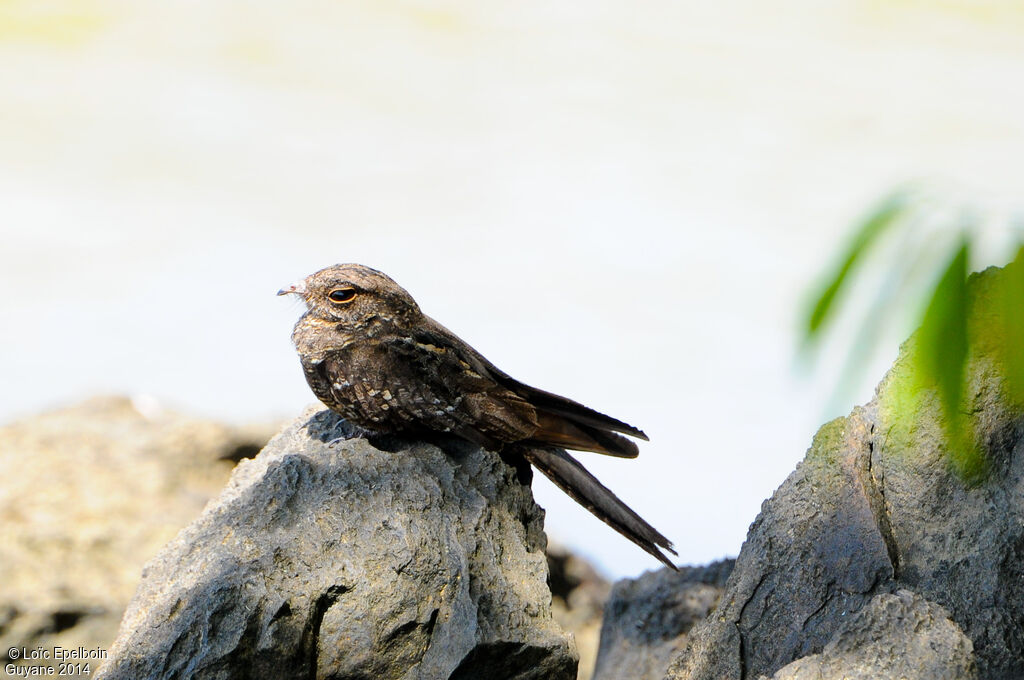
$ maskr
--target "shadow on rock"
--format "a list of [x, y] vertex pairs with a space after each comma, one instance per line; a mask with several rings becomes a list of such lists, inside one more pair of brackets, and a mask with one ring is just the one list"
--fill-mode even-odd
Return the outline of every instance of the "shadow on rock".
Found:
[[276, 436], [255, 459], [240, 462], [223, 493], [149, 564], [99, 677], [110, 679], [299, 677], [322, 678], [419, 678], [478, 677], [486, 667], [493, 678], [575, 678], [577, 660], [573, 644], [552, 619], [544, 552], [543, 513], [498, 455], [477, 449], [456, 461], [431, 444], [407, 442], [399, 455], [374, 447], [333, 414], [309, 411]]

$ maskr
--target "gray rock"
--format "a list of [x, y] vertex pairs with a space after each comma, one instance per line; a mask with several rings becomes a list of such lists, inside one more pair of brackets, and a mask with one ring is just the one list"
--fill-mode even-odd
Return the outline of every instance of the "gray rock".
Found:
[[255, 459], [239, 463], [225, 491], [148, 565], [99, 678], [140, 680], [150, 678], [478, 678], [573, 678], [577, 669], [573, 643], [552, 620], [544, 553], [543, 514], [512, 470], [497, 455], [453, 442], [446, 452], [432, 445], [389, 440], [384, 451], [359, 438], [329, 446], [327, 442], [345, 433], [345, 425], [330, 412], [309, 412], [280, 432]]
[[976, 677], [972, 644], [943, 608], [907, 590], [900, 590], [893, 594], [879, 594], [841, 626], [822, 653], [802, 658], [782, 668], [773, 676], [771, 680], [877, 680], [881, 678], [899, 678], [909, 680], [969, 680]]
[[54, 648], [105, 651], [114, 639], [121, 616], [137, 586], [144, 563], [201, 511], [206, 502], [220, 491], [239, 458], [254, 455], [273, 433], [270, 427], [239, 428], [188, 417], [162, 409], [151, 400], [102, 397], [0, 427], [0, 469], [5, 470], [0, 503], [0, 649], [20, 648], [48, 650], [52, 658], [27, 664], [55, 669]]
[[[939, 406], [933, 393], [913, 389], [911, 367], [915, 350], [912, 338], [868, 405], [822, 427], [802, 463], [763, 506], [748, 535], [715, 615], [694, 627], [685, 650], [673, 659], [667, 678], [696, 680], [769, 676], [796, 659], [821, 653], [848, 619], [880, 595], [906, 588], [943, 607], [972, 643], [980, 678], [1024, 678], [1024, 429], [1019, 408], [1009, 404], [989, 345], [979, 342], [969, 361], [965, 409], [988, 455], [990, 473], [981, 483], [967, 483], [952, 472]], [[992, 331], [993, 287], [1001, 272], [993, 269], [971, 278], [971, 333], [983, 341]]]
[[858, 414], [823, 427], [804, 461], [766, 503], [752, 526], [718, 606], [717, 615], [691, 630], [686, 654], [673, 661], [671, 678], [741, 678], [771, 673], [792, 660], [822, 651], [847, 613], [858, 610], [874, 595], [876, 587], [891, 580], [892, 570], [885, 543], [877, 530], [868, 497], [864, 495], [867, 460], [859, 443], [870, 427]]
[[687, 634], [695, 623], [705, 618], [715, 607], [724, 589], [724, 585], [733, 567], [734, 560], [724, 560], [702, 567], [687, 567], [675, 572], [666, 568], [649, 572], [635, 579], [624, 579], [616, 582], [604, 610], [599, 652], [594, 675], [594, 680], [659, 680], [663, 678], [673, 655], [685, 645]]
[[604, 604], [607, 600], [612, 585], [585, 559], [562, 546], [548, 542], [547, 557], [553, 616], [562, 629], [573, 634], [579, 656], [577, 680], [588, 680], [592, 677], [597, 656]]

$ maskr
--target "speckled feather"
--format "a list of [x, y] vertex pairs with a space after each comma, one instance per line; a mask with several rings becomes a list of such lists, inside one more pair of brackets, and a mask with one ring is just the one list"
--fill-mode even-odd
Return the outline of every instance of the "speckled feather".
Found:
[[669, 566], [673, 566], [657, 547], [671, 551], [671, 543], [556, 446], [632, 458], [639, 452], [635, 444], [617, 432], [647, 440], [643, 431], [563, 397], [524, 385], [502, 372], [461, 339], [421, 312], [415, 301], [403, 288], [381, 272], [357, 264], [331, 266], [280, 292], [300, 294], [308, 307], [292, 334], [309, 386], [323, 403], [349, 421], [371, 431], [414, 434], [450, 433], [492, 450], [515, 449], [588, 510]]

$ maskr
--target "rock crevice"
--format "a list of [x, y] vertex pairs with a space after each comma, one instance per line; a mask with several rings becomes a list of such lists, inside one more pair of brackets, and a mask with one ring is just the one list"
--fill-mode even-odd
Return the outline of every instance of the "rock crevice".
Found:
[[[822, 427], [802, 462], [765, 504], [752, 526], [716, 612], [689, 633], [686, 648], [674, 657], [667, 676], [671, 680], [742, 680], [759, 677], [792, 678], [874, 677], [1010, 679], [1024, 677], [1024, 471], [1021, 409], [1005, 401], [1002, 379], [983, 343], [976, 345], [968, 359], [964, 411], [977, 438], [986, 449], [989, 473], [983, 480], [957, 477], [941, 409], [936, 396], [913, 381], [915, 339], [910, 339], [870, 403]], [[970, 279], [970, 325], [975, 336], [984, 337], [1000, 272], [992, 269]], [[871, 645], [869, 640], [892, 634], [894, 645]], [[931, 655], [915, 656], [920, 649], [931, 649]]]
[[575, 678], [576, 658], [573, 643], [552, 621], [544, 551], [543, 513], [509, 467], [495, 454], [457, 443], [446, 452], [432, 445], [394, 440], [385, 452], [359, 437], [332, 413], [310, 411], [286, 428], [254, 459], [241, 462], [221, 494], [148, 565], [99, 678], [242, 678], [261, 677], [430, 679], [467, 676], [486, 667], [506, 678]]

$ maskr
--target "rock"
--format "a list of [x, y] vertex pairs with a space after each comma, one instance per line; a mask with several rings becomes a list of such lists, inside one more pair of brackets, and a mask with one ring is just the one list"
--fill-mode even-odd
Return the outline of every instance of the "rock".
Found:
[[867, 460], [859, 445], [870, 426], [856, 415], [849, 420], [835, 421], [821, 430], [805, 460], [762, 507], [762, 512], [752, 525], [719, 604], [715, 617], [692, 629], [684, 658], [673, 660], [672, 678], [742, 678], [771, 673], [798, 657], [819, 652], [830, 639], [848, 611], [857, 611], [892, 572], [884, 541], [876, 527], [868, 499], [864, 494]]
[[254, 455], [272, 433], [265, 428], [241, 428], [190, 418], [161, 409], [150, 400], [104, 397], [0, 427], [0, 466], [5, 472], [0, 504], [0, 650], [45, 648], [52, 658], [28, 664], [55, 667], [54, 648], [105, 651], [114, 638], [121, 615], [137, 585], [142, 566], [222, 488], [238, 458]]
[[616, 582], [604, 610], [599, 652], [593, 680], [615, 680], [623, 678], [634, 680], [662, 680], [673, 655], [683, 647], [688, 632], [696, 622], [706, 618], [717, 603], [734, 564], [734, 560], [723, 560], [704, 567], [687, 567], [675, 572], [666, 568], [646, 573], [637, 579], [624, 579]]
[[574, 636], [579, 656], [578, 680], [589, 680], [592, 676], [596, 660], [604, 605], [611, 589], [611, 584], [586, 560], [563, 547], [549, 542], [547, 556], [553, 615], [560, 627]]
[[543, 513], [514, 471], [496, 455], [455, 441], [443, 451], [434, 445], [388, 440], [386, 452], [359, 438], [327, 443], [352, 431], [332, 413], [309, 411], [278, 434], [256, 458], [239, 463], [225, 491], [148, 564], [99, 678], [137, 680], [152, 678], [424, 678], [574, 678], [577, 662], [571, 639], [552, 620], [544, 554]]
[[699, 680], [769, 676], [801, 657], [821, 654], [848, 620], [882, 595], [905, 589], [941, 606], [971, 641], [979, 678], [1024, 678], [1024, 427], [1019, 408], [1009, 403], [987, 339], [992, 329], [993, 291], [1001, 272], [990, 270], [969, 280], [971, 334], [980, 340], [969, 359], [965, 410], [986, 451], [991, 473], [979, 483], [966, 482], [952, 472], [940, 407], [933, 393], [912, 390], [913, 338], [904, 345], [899, 358], [868, 405], [822, 427], [802, 463], [763, 506], [750, 530], [715, 614], [692, 629], [686, 648], [673, 659], [667, 678]]
[[772, 680], [877, 680], [881, 678], [899, 678], [909, 680], [968, 680], [976, 677], [971, 642], [943, 608], [907, 590], [900, 590], [893, 594], [879, 593], [863, 608], [842, 625], [821, 653], [802, 658], [784, 667], [772, 676]]

